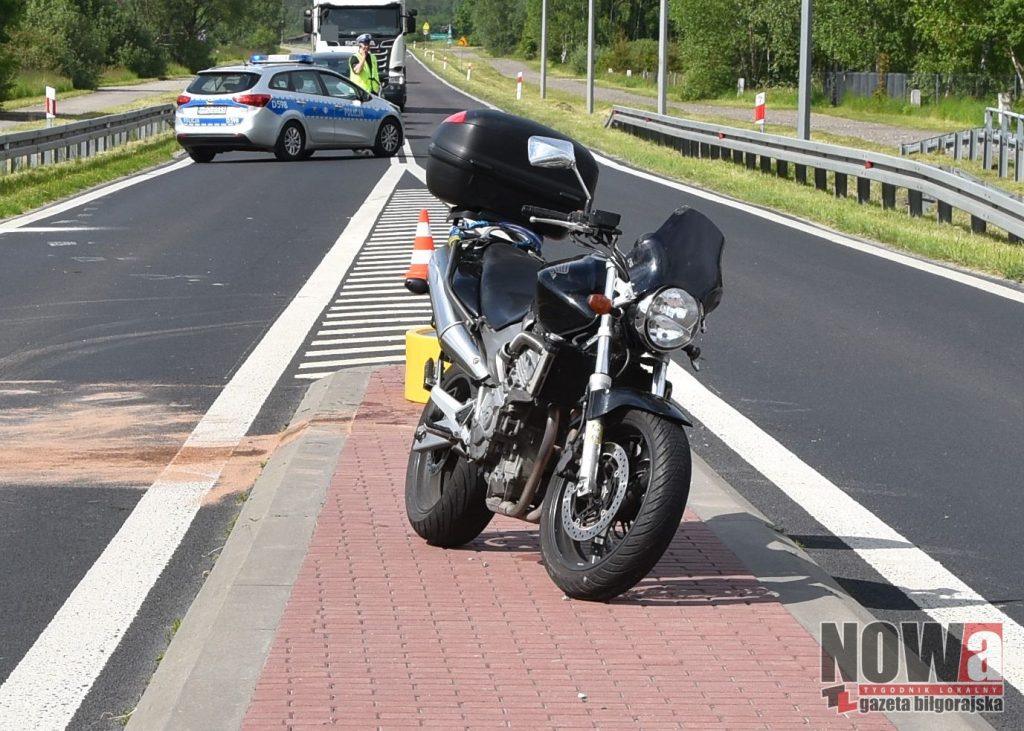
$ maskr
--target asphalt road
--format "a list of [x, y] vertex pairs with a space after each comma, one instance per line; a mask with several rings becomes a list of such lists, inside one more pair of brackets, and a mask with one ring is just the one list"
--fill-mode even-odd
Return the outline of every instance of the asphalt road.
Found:
[[[0, 550], [6, 558], [0, 580], [0, 682], [5, 680], [159, 472], [313, 270], [386, 169], [388, 162], [330, 152], [298, 164], [278, 164], [270, 156], [237, 153], [172, 172], [36, 225], [51, 227], [1, 235], [0, 329]], [[624, 242], [653, 229], [678, 205], [694, 205], [709, 215], [726, 233], [724, 304], [710, 317], [701, 382], [1020, 623], [1023, 619], [1020, 571], [1023, 457], [1017, 443], [1024, 430], [1024, 365], [1022, 304], [828, 241], [723, 205], [605, 168], [597, 192], [597, 206], [623, 212]], [[201, 508], [192, 528], [72, 722], [74, 728], [117, 728], [115, 717], [134, 707], [175, 618], [183, 616], [235, 513], [237, 488]], [[700, 425], [691, 433], [692, 446], [740, 491], [801, 543], [868, 608], [885, 618], [922, 618], [911, 600], [892, 590], [872, 569], [729, 448], [727, 441]], [[406, 133], [421, 166], [428, 136], [441, 118], [469, 104], [413, 65]], [[307, 385], [284, 374], [253, 424], [240, 472], [264, 458]], [[1013, 728], [1021, 715], [996, 720]], [[419, 185], [407, 174], [402, 185]]]

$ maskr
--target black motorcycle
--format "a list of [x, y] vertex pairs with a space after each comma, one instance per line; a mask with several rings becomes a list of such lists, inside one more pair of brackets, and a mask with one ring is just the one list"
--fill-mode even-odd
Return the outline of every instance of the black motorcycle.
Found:
[[[581, 174], [578, 157], [590, 158], [586, 149], [546, 128], [495, 112], [478, 112], [446, 124], [464, 125], [478, 119], [478, 130], [436, 133], [428, 162], [428, 188], [456, 206], [449, 242], [435, 251], [429, 267], [429, 292], [442, 353], [439, 361], [427, 363], [423, 383], [431, 392], [413, 440], [406, 479], [406, 510], [413, 529], [431, 545], [455, 547], [473, 540], [497, 513], [539, 524], [542, 558], [553, 581], [570, 597], [603, 601], [628, 590], [648, 574], [674, 538], [688, 497], [692, 469], [684, 414], [670, 399], [671, 386], [666, 379], [670, 353], [682, 350], [695, 366], [700, 352], [693, 342], [721, 297], [722, 234], [704, 215], [690, 208], [678, 208], [654, 233], [641, 237], [627, 254], [617, 248], [619, 216], [590, 206], [597, 168], [586, 158], [586, 174]], [[515, 140], [509, 129], [519, 132], [531, 171], [574, 183], [583, 205], [570, 211], [523, 205], [512, 220], [496, 220], [492, 204], [468, 210], [453, 199], [480, 198], [487, 172], [496, 168], [482, 153], [497, 133], [506, 159]], [[590, 252], [567, 261], [544, 262], [538, 230], [552, 236], [564, 231]], [[453, 147], [459, 162], [469, 160], [473, 182], [450, 186]], [[443, 147], [451, 133], [471, 138], [469, 144]], [[538, 193], [538, 185], [521, 185], [520, 197]], [[543, 198], [564, 203], [568, 196], [560, 194]]]

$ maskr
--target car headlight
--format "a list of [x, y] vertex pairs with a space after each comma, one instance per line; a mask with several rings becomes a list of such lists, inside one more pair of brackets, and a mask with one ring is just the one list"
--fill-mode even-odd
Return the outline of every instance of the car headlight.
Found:
[[634, 320], [634, 325], [648, 346], [657, 351], [669, 351], [681, 348], [690, 343], [696, 335], [701, 321], [701, 305], [692, 295], [680, 288], [667, 288], [646, 297], [638, 303]]
[[389, 84], [400, 85], [405, 85], [405, 79], [404, 74], [393, 72], [389, 74], [388, 79]]

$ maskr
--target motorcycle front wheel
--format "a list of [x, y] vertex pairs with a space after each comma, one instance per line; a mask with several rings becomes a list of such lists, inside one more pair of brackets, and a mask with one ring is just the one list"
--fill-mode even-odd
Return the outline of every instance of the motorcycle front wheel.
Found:
[[[457, 547], [469, 542], [479, 535], [489, 523], [494, 514], [485, 503], [487, 486], [475, 465], [449, 447], [423, 452], [410, 451], [405, 484], [405, 501], [407, 517], [415, 532], [431, 545], [442, 547]], [[453, 366], [443, 375], [443, 388], [461, 401], [465, 401], [473, 395], [472, 383], [466, 375]], [[420, 425], [440, 420], [442, 411], [432, 402], [428, 401], [421, 416]]]
[[647, 412], [629, 410], [611, 416], [606, 423], [596, 483], [590, 496], [576, 496], [576, 482], [556, 475], [545, 494], [540, 530], [542, 556], [550, 578], [568, 597], [601, 602], [627, 591], [647, 575], [667, 549], [678, 528], [688, 497], [692, 468], [687, 437], [681, 426]]

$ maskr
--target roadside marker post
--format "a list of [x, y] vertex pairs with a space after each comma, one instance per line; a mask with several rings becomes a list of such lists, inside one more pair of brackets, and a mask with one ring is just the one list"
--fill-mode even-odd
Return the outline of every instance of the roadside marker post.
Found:
[[52, 126], [52, 120], [56, 118], [57, 111], [56, 100], [56, 91], [54, 87], [46, 86], [45, 89], [45, 112], [48, 128]]
[[754, 122], [758, 125], [761, 132], [764, 132], [765, 118], [766, 96], [765, 92], [759, 92], [755, 98], [755, 103]]
[[519, 71], [517, 75], [516, 86], [516, 100], [522, 100], [523, 80], [523, 72]]

